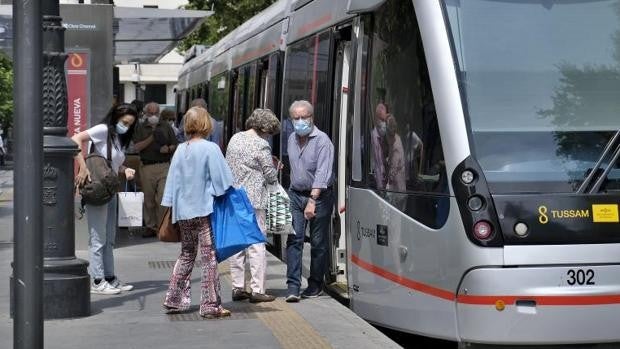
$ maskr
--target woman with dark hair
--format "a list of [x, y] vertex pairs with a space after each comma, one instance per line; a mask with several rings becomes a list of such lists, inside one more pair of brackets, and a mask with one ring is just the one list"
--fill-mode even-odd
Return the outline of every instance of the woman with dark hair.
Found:
[[[89, 233], [90, 273], [93, 279], [91, 286], [91, 293], [109, 295], [131, 290], [134, 286], [122, 283], [116, 276], [114, 269], [113, 249], [117, 224], [117, 198], [115, 197], [108, 203], [101, 206], [86, 205]], [[81, 148], [88, 141], [88, 153], [94, 152], [106, 158], [108, 153], [108, 146], [111, 146], [111, 169], [117, 173], [123, 172], [128, 180], [133, 179], [136, 170], [123, 166], [125, 158], [123, 150], [128, 146], [132, 136], [138, 113], [134, 107], [128, 104], [121, 104], [111, 109], [103, 122], [73, 136], [72, 140]], [[79, 171], [74, 183], [78, 188], [90, 180], [90, 173], [86, 165], [84, 157], [80, 151], [75, 157], [79, 166]]]

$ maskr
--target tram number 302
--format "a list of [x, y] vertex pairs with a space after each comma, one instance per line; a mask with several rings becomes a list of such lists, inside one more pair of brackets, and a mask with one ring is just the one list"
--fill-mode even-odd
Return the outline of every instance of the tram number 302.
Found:
[[569, 269], [567, 272], [567, 284], [571, 286], [578, 285], [595, 285], [595, 274], [594, 270], [590, 269], [585, 270], [581, 269]]

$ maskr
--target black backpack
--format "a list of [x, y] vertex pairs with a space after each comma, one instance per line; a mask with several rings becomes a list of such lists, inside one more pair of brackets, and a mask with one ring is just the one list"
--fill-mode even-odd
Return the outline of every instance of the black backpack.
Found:
[[108, 131], [107, 146], [107, 158], [105, 158], [94, 151], [94, 143], [91, 143], [89, 154], [85, 159], [86, 165], [90, 173], [91, 181], [86, 183], [80, 188], [80, 192], [82, 199], [82, 205], [86, 204], [96, 206], [104, 205], [111, 201], [116, 194], [120, 184], [119, 176], [111, 169], [111, 151], [112, 143], [109, 129]]

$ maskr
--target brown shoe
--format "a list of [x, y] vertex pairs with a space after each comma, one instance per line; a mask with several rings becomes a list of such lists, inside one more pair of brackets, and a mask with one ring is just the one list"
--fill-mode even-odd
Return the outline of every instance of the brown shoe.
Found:
[[220, 312], [219, 313], [207, 314], [201, 314], [201, 317], [208, 319], [215, 319], [220, 318], [227, 317], [231, 316], [231, 312], [229, 310], [222, 308]]
[[244, 290], [240, 288], [233, 288], [232, 293], [232, 300], [235, 301], [240, 301], [251, 298], [250, 297], [250, 294]]
[[275, 300], [276, 298], [275, 296], [264, 294], [252, 292], [250, 296], [250, 302], [252, 303], [267, 302], [271, 302]]

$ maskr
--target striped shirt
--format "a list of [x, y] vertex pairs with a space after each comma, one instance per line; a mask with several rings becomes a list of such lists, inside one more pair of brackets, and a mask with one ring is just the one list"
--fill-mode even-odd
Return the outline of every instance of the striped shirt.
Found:
[[333, 170], [334, 156], [334, 147], [329, 137], [313, 125], [313, 129], [304, 145], [300, 147], [299, 138], [294, 132], [289, 136], [288, 143], [288, 153], [291, 171], [291, 179], [290, 188], [299, 191], [308, 191], [314, 188], [325, 189], [332, 185], [334, 180]]

